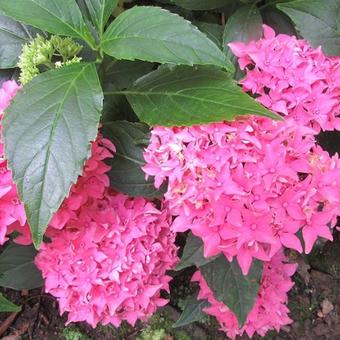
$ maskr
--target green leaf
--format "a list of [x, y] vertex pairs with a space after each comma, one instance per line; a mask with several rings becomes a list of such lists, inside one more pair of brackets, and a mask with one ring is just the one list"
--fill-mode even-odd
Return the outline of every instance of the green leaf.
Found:
[[23, 44], [27, 43], [34, 38], [38, 31], [32, 27], [26, 26], [6, 16], [0, 14], [0, 68], [12, 68], [16, 67], [18, 60], [19, 55], [21, 54], [22, 46]]
[[90, 152], [90, 142], [96, 138], [98, 125], [102, 108], [103, 96], [99, 81], [94, 64], [84, 64], [80, 63], [67, 66], [40, 74], [30, 82], [18, 93], [5, 115], [3, 122], [3, 129], [6, 157], [13, 172], [13, 178], [17, 185], [20, 197], [24, 203], [27, 217], [32, 233], [34, 243], [37, 248], [40, 244], [45, 230], [52, 217], [68, 194], [71, 186], [82, 172], [84, 163]]
[[225, 26], [223, 37], [223, 45], [228, 57], [230, 58], [234, 56], [227, 45], [227, 44], [234, 41], [239, 42], [248, 42], [252, 40], [259, 40], [262, 36], [262, 20], [261, 15], [259, 11], [256, 6], [252, 5], [245, 5], [236, 10], [236, 11], [228, 20]]
[[101, 35], [106, 24], [112, 12], [117, 5], [118, 4], [118, 0], [85, 0], [86, 5], [91, 16], [93, 24], [101, 36]]
[[111, 167], [109, 174], [111, 186], [120, 192], [133, 196], [156, 197], [161, 195], [161, 192], [154, 188], [153, 179], [145, 180], [145, 174], [142, 169], [145, 163], [143, 156], [143, 152], [146, 144], [148, 144], [149, 136], [149, 129], [147, 125], [140, 123], [133, 123], [125, 121], [113, 121], [115, 122], [105, 123], [103, 127], [103, 134], [112, 140], [116, 148], [116, 152], [113, 158], [107, 162]]
[[191, 68], [182, 66], [173, 68], [161, 67], [136, 81], [133, 87], [125, 91], [112, 91], [111, 94], [118, 94], [125, 93], [130, 103], [140, 120], [151, 125], [174, 126], [185, 126], [215, 122], [226, 120], [233, 120], [236, 116], [252, 114], [265, 116], [273, 118], [280, 119], [277, 115], [269, 111], [241, 90], [241, 88], [231, 79], [227, 73], [219, 69], [211, 67], [207, 67]]
[[75, 1], [76, 0], [22, 0], [18, 1], [12, 0], [0, 0], [0, 9], [4, 14], [17, 20], [48, 32], [56, 34], [69, 36], [83, 39], [93, 46], [94, 40], [87, 26], [84, 21], [81, 13]]
[[194, 265], [199, 267], [208, 263], [216, 259], [216, 256], [207, 258], [203, 256], [203, 243], [201, 239], [197, 237], [190, 233], [187, 239], [180, 262], [176, 267], [175, 270], [178, 271], [183, 269]]
[[232, 1], [230, 0], [172, 0], [171, 2], [181, 7], [191, 10], [207, 10], [219, 8], [229, 5]]
[[289, 16], [295, 24], [297, 29], [303, 37], [309, 41], [315, 47], [321, 45], [323, 49], [327, 54], [336, 56], [340, 54], [340, 7], [339, 0], [298, 0], [289, 2], [277, 4], [277, 7]]
[[147, 61], [180, 65], [214, 65], [225, 68], [231, 71], [232, 67], [225, 56], [213, 42], [188, 21], [181, 17], [168, 11], [157, 7], [137, 6], [122, 13], [109, 27], [103, 36], [102, 45], [104, 52], [118, 59], [122, 59], [133, 60], [137, 59]]
[[21, 307], [16, 305], [3, 296], [2, 292], [1, 294], [0, 292], [0, 312], [19, 312], [21, 311]]
[[217, 259], [201, 267], [200, 270], [209, 287], [213, 292], [216, 299], [222, 302], [233, 311], [237, 318], [241, 327], [246, 320], [249, 313], [253, 307], [260, 287], [263, 269], [263, 263], [258, 260], [254, 260], [247, 276], [243, 275], [236, 259], [231, 262], [227, 261], [224, 255], [220, 255]]
[[221, 48], [222, 47], [223, 27], [222, 25], [212, 23], [197, 21], [193, 22], [199, 29], [201, 31], [207, 35], [209, 39], [213, 41], [217, 46]]
[[110, 60], [106, 59], [102, 65], [103, 83], [106, 84], [113, 84], [116, 89], [125, 89], [133, 84], [133, 82], [142, 76], [152, 71], [155, 65], [152, 63], [141, 61], [112, 60], [112, 58], [108, 58]]
[[172, 327], [175, 328], [181, 327], [190, 324], [194, 322], [203, 320], [206, 316], [206, 315], [203, 311], [204, 308], [209, 307], [210, 303], [206, 300], [199, 300], [197, 299], [198, 295], [198, 293], [195, 294], [191, 296], [190, 296], [186, 299], [184, 309], [179, 319], [174, 323]]
[[260, 11], [265, 24], [273, 28], [276, 33], [278, 34], [297, 35], [295, 28], [293, 23], [288, 16], [281, 11], [280, 12], [277, 8], [269, 6]]
[[2, 86], [5, 81], [12, 80], [16, 80], [18, 83], [19, 73], [19, 69], [15, 68], [16, 69], [13, 68], [9, 69], [1, 69], [0, 72], [0, 87]]
[[17, 290], [28, 289], [32, 289], [40, 287], [43, 285], [43, 280], [40, 272], [34, 264], [34, 260], [37, 253], [33, 246], [22, 246], [11, 242], [0, 255], [0, 286]]

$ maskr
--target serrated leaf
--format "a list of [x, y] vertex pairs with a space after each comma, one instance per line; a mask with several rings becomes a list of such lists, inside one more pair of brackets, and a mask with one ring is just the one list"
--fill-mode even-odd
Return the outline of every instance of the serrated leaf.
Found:
[[101, 35], [106, 24], [112, 12], [117, 5], [119, 0], [84, 0], [91, 16], [92, 21], [100, 36], [102, 36]]
[[201, 239], [197, 237], [190, 233], [187, 239], [180, 262], [176, 267], [175, 270], [178, 271], [183, 269], [194, 265], [198, 267], [206, 264], [216, 259], [216, 257], [205, 258], [203, 254], [204, 249], [203, 248], [203, 243]]
[[245, 5], [236, 10], [226, 23], [223, 35], [223, 45], [228, 57], [230, 58], [234, 56], [227, 45], [227, 44], [231, 42], [248, 42], [252, 40], [259, 40], [262, 36], [262, 20], [261, 15], [259, 11], [256, 6], [252, 5]]
[[216, 299], [222, 302], [230, 309], [234, 312], [238, 320], [240, 327], [242, 327], [249, 313], [253, 307], [260, 287], [263, 268], [263, 263], [258, 260], [253, 260], [253, 263], [249, 271], [248, 275], [244, 276], [235, 258], [232, 262], [227, 261], [224, 255], [220, 255], [213, 261], [201, 267], [200, 270], [209, 287], [213, 292]]
[[203, 310], [205, 308], [210, 306], [209, 302], [206, 300], [199, 300], [197, 299], [198, 295], [198, 292], [187, 298], [185, 304], [184, 309], [178, 320], [174, 323], [172, 327], [175, 328], [185, 326], [194, 322], [200, 321], [204, 319], [206, 315]]
[[133, 60], [137, 59], [146, 61], [162, 63], [167, 63], [179, 65], [215, 65], [232, 71], [233, 67], [218, 47], [193, 25], [183, 18], [159, 7], [137, 6], [124, 12], [117, 17], [104, 34], [101, 45], [105, 53], [119, 59]]
[[68, 194], [71, 186], [82, 172], [84, 163], [90, 152], [90, 141], [95, 139], [102, 108], [103, 96], [99, 81], [94, 64], [75, 64], [40, 74], [25, 86], [16, 96], [11, 105], [7, 110], [3, 122], [3, 131], [5, 146], [5, 154], [13, 173], [13, 178], [18, 188], [20, 198], [24, 202], [27, 217], [32, 233], [34, 243], [37, 248], [40, 244], [45, 230], [52, 217]]
[[145, 163], [143, 156], [144, 149], [149, 139], [149, 129], [147, 125], [140, 123], [133, 123], [125, 121], [115, 121], [113, 122], [105, 123], [103, 127], [103, 134], [112, 140], [116, 148], [116, 152], [113, 158], [107, 162], [111, 167], [109, 174], [111, 186], [120, 192], [133, 196], [156, 197], [161, 195], [161, 192], [155, 189], [153, 179], [145, 180], [145, 174], [141, 168]]
[[21, 307], [13, 303], [6, 298], [4, 297], [2, 293], [0, 293], [0, 312], [19, 312], [21, 309]]
[[0, 15], [0, 68], [13, 68], [17, 66], [18, 58], [21, 53], [22, 45], [32, 40], [39, 31], [29, 26], [20, 23], [4, 15]]
[[266, 116], [276, 119], [280, 119], [277, 115], [269, 111], [241, 90], [234, 80], [225, 72], [219, 69], [211, 67], [205, 67], [191, 68], [182, 66], [173, 68], [163, 67], [141, 78], [135, 82], [134, 86], [125, 91], [112, 91], [111, 94], [117, 94], [126, 93], [129, 102], [140, 120], [150, 125], [175, 126], [185, 126], [215, 122], [226, 120], [233, 120], [236, 116], [252, 114]]
[[314, 47], [321, 45], [323, 49], [327, 54], [336, 56], [340, 55], [340, 5], [338, 0], [325, 0], [321, 1], [317, 0], [296, 0], [294, 1], [277, 4], [278, 8], [289, 16], [295, 24], [297, 29], [303, 37], [309, 41]]
[[172, 3], [186, 9], [193, 10], [207, 10], [219, 8], [229, 5], [232, 1], [230, 0], [171, 0]]
[[32, 289], [40, 287], [43, 285], [43, 280], [40, 272], [34, 264], [34, 260], [37, 253], [33, 246], [22, 246], [11, 242], [0, 255], [0, 286], [17, 290], [28, 289]]
[[87, 26], [84, 21], [78, 6], [74, 0], [0, 0], [0, 9], [4, 14], [17, 20], [48, 32], [61, 35], [65, 35], [82, 39], [92, 45], [94, 44], [94, 40]]

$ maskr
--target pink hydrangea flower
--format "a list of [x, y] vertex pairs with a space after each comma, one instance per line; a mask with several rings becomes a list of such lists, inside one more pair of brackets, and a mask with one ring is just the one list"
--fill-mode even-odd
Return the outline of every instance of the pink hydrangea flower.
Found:
[[7, 239], [6, 235], [8, 232], [8, 228], [13, 228], [13, 226], [18, 226], [18, 228], [22, 228], [26, 222], [26, 217], [23, 205], [21, 203], [18, 197], [16, 186], [12, 179], [12, 174], [7, 165], [7, 161], [4, 157], [4, 146], [2, 140], [2, 127], [1, 123], [4, 111], [9, 105], [11, 101], [15, 96], [20, 87], [15, 81], [5, 81], [0, 90], [0, 244], [3, 244]]
[[[316, 146], [315, 135], [321, 129], [337, 128], [339, 101], [333, 99], [339, 97], [339, 78], [333, 77], [339, 71], [339, 58], [326, 58], [319, 49], [313, 50], [307, 43], [285, 35], [275, 36], [272, 30], [265, 25], [265, 38], [248, 44], [234, 43], [230, 45], [238, 57], [241, 67], [252, 64], [253, 69], [248, 71], [246, 79], [242, 81], [244, 89], [260, 95], [260, 102], [286, 116], [285, 121], [280, 122], [260, 117], [250, 117], [240, 118], [233, 122], [225, 122], [200, 126], [167, 128], [157, 126], [153, 129], [150, 143], [144, 154], [146, 162], [144, 169], [147, 176], [154, 176], [156, 188], [167, 180], [169, 185], [164, 199], [175, 219], [173, 229], [180, 232], [190, 230], [204, 241], [204, 253], [206, 257], [222, 253], [230, 260], [236, 256], [244, 274], [248, 273], [253, 257], [268, 262], [283, 246], [302, 253], [302, 246], [296, 234], [301, 229], [305, 244], [305, 252], [309, 253], [318, 236], [332, 240], [331, 228], [335, 225], [339, 209], [340, 162], [337, 155], [331, 158], [328, 153]], [[326, 119], [320, 120], [319, 112], [309, 107], [316, 107], [325, 94], [330, 98], [324, 106]], [[297, 95], [307, 89], [308, 96], [295, 104], [282, 94]], [[261, 99], [268, 97], [268, 88], [271, 99], [270, 105]]]
[[253, 308], [250, 312], [243, 327], [239, 326], [236, 316], [224, 303], [216, 300], [213, 293], [207, 284], [204, 278], [198, 270], [191, 279], [198, 282], [200, 286], [200, 291], [197, 299], [206, 299], [211, 305], [203, 310], [208, 314], [216, 317], [223, 331], [232, 339], [246, 332], [250, 338], [256, 333], [263, 337], [270, 330], [274, 330], [279, 331], [282, 326], [290, 324], [292, 321], [288, 315], [289, 311], [287, 306], [288, 298], [287, 294], [294, 284], [290, 277], [293, 275], [297, 268], [296, 264], [287, 263], [287, 260], [281, 251], [272, 258], [270, 262], [265, 262], [263, 274], [260, 289]]
[[124, 319], [134, 326], [137, 319], [146, 320], [158, 307], [166, 304], [167, 300], [160, 297], [161, 289], [168, 290], [168, 283], [171, 277], [164, 274], [177, 263], [177, 249], [174, 244], [175, 236], [170, 230], [170, 216], [166, 210], [160, 211], [151, 203], [141, 198], [133, 199], [121, 194], [116, 194], [106, 191], [102, 197], [87, 202], [77, 212], [77, 216], [68, 221], [62, 230], [49, 229], [48, 235], [51, 239], [51, 243], [44, 243], [36, 259], [36, 263], [45, 278], [45, 290], [58, 299], [61, 313], [68, 312], [68, 322], [86, 321], [94, 327], [99, 323], [106, 324], [110, 323], [117, 327]]
[[208, 257], [222, 252], [230, 260], [236, 255], [243, 272], [247, 273], [254, 257], [267, 262], [282, 246], [302, 252], [302, 246], [296, 234], [302, 228], [307, 254], [318, 236], [333, 239], [329, 228], [334, 226], [339, 209], [340, 162], [337, 156], [331, 157], [319, 147], [315, 147], [314, 133], [312, 129], [297, 125], [290, 118], [283, 122], [277, 122], [264, 118], [251, 117], [231, 122], [181, 128], [171, 128], [155, 127], [152, 132], [151, 142], [144, 154], [146, 164], [144, 170], [149, 176], [154, 176], [157, 186], [168, 178], [168, 190], [165, 195], [165, 201], [175, 218], [172, 228], [176, 231], [182, 232], [190, 229], [197, 236], [201, 237], [204, 243], [204, 255]]
[[244, 89], [258, 95], [257, 100], [265, 106], [273, 110], [294, 118], [299, 124], [313, 127], [317, 133], [321, 130], [340, 130], [340, 57], [328, 57], [323, 54], [321, 48], [313, 49], [307, 41], [283, 34], [276, 35], [270, 27], [264, 25], [264, 38], [248, 43], [235, 42], [228, 44], [232, 51], [239, 59], [240, 68], [246, 70], [246, 77], [241, 82]]

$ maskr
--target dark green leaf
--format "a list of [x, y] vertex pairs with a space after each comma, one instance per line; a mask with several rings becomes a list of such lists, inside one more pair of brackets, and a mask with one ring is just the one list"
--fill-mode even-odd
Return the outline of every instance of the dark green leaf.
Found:
[[19, 73], [19, 69], [15, 68], [16, 69], [10, 68], [12, 69], [1, 69], [0, 72], [0, 86], [2, 86], [4, 82], [10, 80], [14, 80], [18, 81]]
[[112, 60], [112, 58], [107, 58], [104, 62], [102, 66], [103, 84], [113, 84], [116, 89], [125, 89], [133, 84], [133, 82], [142, 76], [152, 71], [155, 65], [152, 63], [141, 61]]
[[340, 55], [340, 5], [339, 0], [298, 0], [279, 4], [276, 6], [288, 15], [292, 19], [301, 35], [309, 41], [315, 47], [321, 45], [325, 52], [330, 55]]
[[202, 274], [208, 285], [213, 292], [216, 299], [222, 302], [233, 311], [237, 318], [241, 327], [244, 323], [249, 313], [253, 307], [260, 287], [263, 269], [263, 262], [256, 260], [254, 260], [247, 276], [243, 275], [236, 259], [231, 262], [227, 261], [224, 255], [220, 255], [217, 259], [205, 265], [200, 268]]
[[85, 0], [85, 2], [92, 19], [92, 21], [98, 32], [100, 37], [106, 24], [113, 10], [117, 5], [119, 0]]
[[153, 62], [176, 64], [177, 65], [215, 65], [232, 70], [232, 66], [225, 56], [216, 45], [194, 26], [183, 18], [166, 10], [156, 7], [149, 7], [137, 6], [122, 13], [109, 27], [103, 36], [102, 45], [104, 52], [118, 59], [134, 60], [136, 59]]
[[172, 0], [171, 2], [181, 7], [191, 10], [207, 10], [219, 8], [229, 5], [231, 2], [231, 0]]
[[37, 253], [33, 246], [21, 246], [11, 242], [0, 255], [0, 286], [17, 290], [28, 289], [32, 289], [40, 287], [43, 285], [43, 280], [40, 272], [34, 264], [34, 260]]
[[23, 44], [27, 43], [34, 38], [38, 31], [32, 27], [26, 26], [6, 16], [0, 14], [0, 68], [12, 68], [16, 67], [18, 60], [19, 55], [21, 54], [22, 46]]
[[187, 239], [180, 262], [177, 266], [175, 270], [181, 270], [187, 267], [195, 265], [195, 266], [199, 267], [213, 261], [216, 257], [205, 258], [203, 254], [203, 243], [201, 239], [197, 237], [190, 233]]
[[207, 35], [209, 39], [213, 41], [216, 45], [222, 48], [222, 44], [223, 28], [221, 25], [212, 23], [196, 21], [194, 23], [200, 30], [201, 31]]
[[0, 293], [0, 312], [19, 312], [21, 309], [21, 307], [16, 305], [4, 297], [2, 293]]
[[5, 153], [13, 173], [13, 177], [18, 187], [20, 198], [25, 204], [26, 214], [32, 233], [34, 243], [37, 248], [40, 244], [45, 230], [51, 218], [69, 192], [71, 186], [82, 172], [84, 162], [90, 153], [90, 141], [95, 139], [102, 108], [103, 96], [99, 81], [94, 64], [75, 64], [40, 74], [24, 87], [17, 95], [5, 115], [3, 123], [3, 129], [5, 145]]
[[256, 6], [252, 5], [245, 5], [238, 9], [228, 20], [225, 26], [223, 37], [223, 44], [229, 58], [233, 57], [232, 53], [228, 47], [227, 44], [234, 41], [239, 42], [248, 42], [252, 40], [258, 40], [262, 35], [262, 19], [259, 11]]
[[297, 35], [293, 23], [288, 16], [274, 7], [269, 6], [265, 8], [261, 11], [263, 22], [267, 25], [273, 28], [277, 34]]
[[101, 122], [104, 123], [120, 120], [126, 120], [132, 122], [139, 122], [138, 118], [133, 111], [125, 96], [123, 95], [113, 95], [115, 96], [110, 95], [104, 97], [104, 104], [103, 113], [101, 118]]
[[159, 191], [155, 189], [153, 179], [145, 180], [145, 174], [141, 168], [145, 163], [143, 156], [143, 151], [149, 139], [149, 129], [147, 125], [140, 123], [133, 123], [125, 121], [113, 121], [115, 122], [105, 123], [103, 127], [103, 134], [111, 139], [116, 147], [116, 152], [113, 159], [111, 159], [108, 163], [111, 167], [109, 174], [111, 186], [120, 192], [126, 193], [130, 196], [156, 197], [162, 195]]
[[206, 315], [203, 311], [204, 308], [209, 307], [210, 303], [206, 300], [197, 300], [198, 294], [197, 292], [195, 295], [189, 296], [186, 300], [185, 304], [184, 309], [179, 319], [174, 323], [172, 327], [175, 328], [184, 326], [190, 324], [194, 322], [203, 320], [206, 316]]
[[55, 34], [66, 35], [73, 37], [80, 38], [92, 45], [94, 44], [93, 38], [87, 26], [84, 21], [78, 6], [74, 0], [22, 0], [18, 1], [10, 0], [0, 0], [0, 9], [4, 14], [24, 23], [31, 25], [38, 28]]
[[211, 67], [200, 67], [195, 69], [187, 67], [176, 67], [172, 68], [162, 67], [136, 81], [133, 87], [125, 91], [112, 91], [112, 95], [125, 92], [130, 103], [140, 120], [151, 125], [177, 126], [201, 124], [226, 120], [233, 120], [236, 116], [252, 114], [257, 115], [261, 115], [278, 119], [277, 115], [271, 112], [266, 109], [245, 93], [241, 89], [229, 76], [227, 73], [219, 69]]

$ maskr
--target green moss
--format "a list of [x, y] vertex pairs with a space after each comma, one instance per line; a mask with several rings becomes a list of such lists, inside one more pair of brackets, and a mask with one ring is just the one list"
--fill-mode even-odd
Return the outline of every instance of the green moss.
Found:
[[164, 315], [160, 313], [156, 313], [149, 321], [149, 324], [143, 330], [140, 334], [137, 339], [140, 340], [164, 340], [168, 334], [169, 335], [172, 336], [174, 340], [190, 340], [191, 338], [183, 331], [172, 329], [173, 321], [169, 319]]
[[90, 340], [90, 338], [86, 335], [80, 332], [76, 327], [72, 326], [64, 328], [61, 335], [66, 339], [64, 340]]

